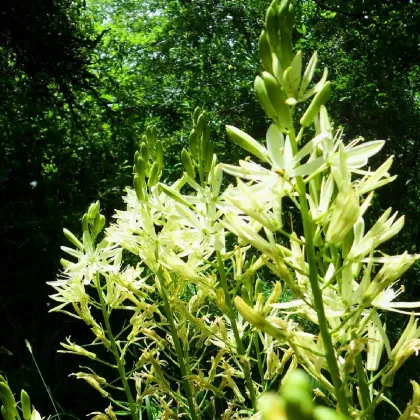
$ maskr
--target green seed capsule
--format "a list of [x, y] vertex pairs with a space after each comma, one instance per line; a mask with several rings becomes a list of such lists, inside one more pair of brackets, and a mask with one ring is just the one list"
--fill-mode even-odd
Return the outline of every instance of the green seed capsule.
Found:
[[301, 126], [306, 127], [312, 124], [320, 109], [321, 105], [324, 105], [328, 98], [330, 94], [331, 90], [331, 82], [327, 81], [320, 91], [316, 94], [311, 103], [302, 117], [300, 121]]

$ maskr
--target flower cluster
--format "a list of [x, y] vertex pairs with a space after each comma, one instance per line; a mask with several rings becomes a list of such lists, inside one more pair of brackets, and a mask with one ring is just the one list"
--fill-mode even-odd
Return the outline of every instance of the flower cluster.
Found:
[[[219, 163], [213, 151], [207, 114], [196, 108], [188, 148], [182, 149], [181, 158], [185, 171], [172, 185], [162, 182], [164, 170], [163, 146], [154, 127], [148, 128], [134, 157], [133, 188], [126, 188], [126, 209], [116, 213], [114, 222], [103, 232], [105, 221], [96, 202], [82, 219], [83, 235], [81, 240], [65, 229], [64, 233], [75, 248], [62, 247], [74, 260], [62, 260], [63, 272], [52, 284], [58, 304], [54, 309], [83, 320], [91, 328], [94, 342], [101, 342], [115, 358], [110, 361], [68, 339], [63, 351], [84, 356], [109, 367], [122, 383], [120, 387], [91, 371], [76, 374], [134, 418], [143, 410], [152, 418], [249, 418], [261, 418], [267, 410], [267, 398], [261, 400], [263, 411], [258, 411], [259, 396], [284, 383], [298, 365], [316, 381], [313, 392], [348, 418], [371, 418], [378, 402], [390, 402], [384, 395], [384, 388], [392, 386], [396, 373], [407, 358], [420, 350], [420, 331], [413, 313], [398, 343], [392, 349], [381, 314], [386, 310], [407, 313], [407, 309], [420, 307], [420, 302], [394, 302], [403, 290], [395, 285], [420, 256], [405, 253], [393, 256], [385, 254], [378, 248], [400, 231], [405, 221], [389, 208], [368, 230], [364, 219], [377, 189], [396, 179], [389, 174], [392, 157], [376, 169], [369, 167], [369, 159], [381, 150], [385, 141], [364, 141], [361, 137], [345, 145], [341, 129], [335, 130], [325, 106], [331, 87], [326, 69], [320, 81], [312, 84], [318, 56], [315, 52], [302, 73], [302, 53], [292, 50], [293, 9], [288, 0], [273, 1], [267, 13], [265, 29], [258, 42], [264, 71], [255, 81], [256, 96], [272, 122], [263, 144], [236, 127], [226, 127], [230, 139], [250, 154], [236, 166]], [[120, 310], [129, 315], [118, 334], [114, 334], [113, 311]], [[309, 105], [296, 125], [295, 114], [308, 99]], [[126, 393], [122, 399], [110, 397], [113, 390]], [[223, 176], [236, 181], [224, 188]], [[307, 418], [318, 418], [310, 405]]]

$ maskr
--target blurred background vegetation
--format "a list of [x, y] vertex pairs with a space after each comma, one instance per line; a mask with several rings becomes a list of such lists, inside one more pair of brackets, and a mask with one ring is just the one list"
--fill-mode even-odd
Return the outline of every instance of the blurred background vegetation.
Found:
[[[130, 185], [132, 157], [146, 126], [152, 123], [156, 125], [167, 152], [167, 177], [180, 170], [179, 153], [188, 140], [192, 110], [199, 105], [209, 112], [216, 152], [223, 161], [237, 161], [239, 151], [228, 142], [223, 127], [227, 123], [237, 126], [258, 138], [264, 138], [267, 121], [254, 96], [252, 88], [254, 78], [262, 69], [256, 52], [268, 0], [16, 0], [0, 4], [0, 170], [0, 247], [6, 252], [1, 260], [0, 325], [0, 371], [6, 374], [14, 390], [25, 387], [40, 413], [52, 413], [52, 408], [24, 343], [25, 337], [31, 342], [40, 367], [57, 401], [66, 412], [80, 417], [103, 408], [105, 401], [86, 385], [67, 375], [77, 369], [78, 362], [69, 355], [55, 354], [60, 342], [68, 335], [90, 338], [83, 324], [57, 314], [48, 315], [50, 289], [45, 283], [55, 277], [59, 269], [60, 245], [64, 244], [63, 227], [79, 233], [81, 215], [92, 201], [99, 199], [109, 218], [122, 204], [120, 197], [126, 185]], [[347, 140], [361, 135], [368, 139], [388, 139], [380, 160], [395, 154], [393, 173], [399, 174], [397, 180], [378, 194], [371, 217], [391, 206], [407, 215], [405, 228], [397, 240], [387, 245], [395, 253], [407, 250], [414, 252], [420, 239], [420, 163], [420, 8], [417, 0], [301, 0], [294, 2], [297, 10], [295, 45], [303, 50], [306, 61], [316, 49], [323, 65], [329, 68], [334, 90], [327, 107], [336, 124], [344, 126]], [[408, 378], [419, 379], [420, 361], [413, 357], [397, 377], [393, 398], [403, 408], [412, 393]], [[420, 279], [418, 265], [404, 279], [408, 300], [420, 300]], [[399, 331], [406, 317], [396, 315], [388, 317], [388, 331]]]

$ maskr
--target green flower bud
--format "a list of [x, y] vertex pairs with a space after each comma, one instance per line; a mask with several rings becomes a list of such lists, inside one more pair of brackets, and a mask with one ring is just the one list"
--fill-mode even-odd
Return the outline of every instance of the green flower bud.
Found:
[[137, 197], [140, 200], [144, 200], [144, 180], [142, 179], [137, 175], [135, 175], [133, 179], [133, 186], [135, 190]]
[[261, 77], [257, 76], [254, 82], [254, 88], [256, 95], [258, 101], [268, 117], [273, 119], [276, 117], [276, 113], [269, 99], [267, 91], [264, 82]]
[[31, 416], [31, 407], [30, 400], [29, 396], [26, 391], [22, 389], [21, 392], [21, 400], [20, 398], [21, 403], [21, 407], [24, 419], [26, 420], [30, 420]]
[[300, 121], [301, 126], [306, 127], [310, 125], [314, 120], [320, 110], [320, 107], [325, 104], [330, 94], [331, 90], [331, 82], [327, 81], [324, 85], [320, 91], [316, 94], [311, 103], [302, 117]]
[[278, 45], [280, 40], [278, 13], [278, 7], [277, 0], [273, 0], [267, 11], [266, 16], [266, 27], [268, 39], [273, 51], [276, 51]]
[[155, 159], [161, 169], [163, 168], [164, 164], [164, 155], [162, 142], [158, 140], [156, 143], [156, 155]]
[[137, 158], [136, 165], [136, 172], [140, 178], [144, 179], [146, 174], [145, 171], [146, 162], [144, 160], [141, 156]]
[[94, 221], [98, 214], [99, 214], [100, 207], [100, 203], [99, 201], [95, 201], [97, 202], [91, 204], [89, 207], [87, 214], [90, 221]]
[[64, 234], [67, 239], [74, 245], [78, 248], [83, 251], [84, 249], [84, 247], [82, 243], [77, 239], [75, 235], [68, 230], [64, 228], [63, 231]]
[[266, 149], [259, 143], [254, 139], [246, 133], [240, 130], [235, 127], [227, 125], [226, 127], [227, 133], [232, 141], [242, 148], [246, 150], [266, 163], [268, 160], [268, 153]]
[[241, 290], [241, 294], [242, 298], [245, 302], [248, 305], [252, 305], [252, 304], [247, 288], [243, 285], [242, 284]]
[[302, 370], [296, 369], [285, 382], [281, 390], [281, 394], [285, 401], [286, 405], [286, 412], [289, 420], [312, 420], [312, 413], [314, 406], [312, 399], [312, 388], [310, 379]]
[[213, 159], [214, 152], [214, 148], [212, 142], [208, 141], [205, 145], [206, 146], [203, 150], [204, 160], [204, 170], [205, 174], [210, 172]]
[[146, 134], [147, 144], [148, 144], [151, 149], [156, 142], [157, 140], [157, 131], [155, 126], [148, 126], [146, 130]]
[[292, 123], [290, 109], [289, 105], [286, 104], [287, 96], [285, 92], [281, 87], [274, 76], [273, 76], [267, 72], [263, 72], [262, 76], [266, 89], [269, 99], [277, 115], [279, 122], [283, 127], [287, 128], [291, 127]]
[[260, 34], [259, 41], [259, 54], [264, 70], [270, 73], [273, 73], [272, 60], [272, 56], [270, 47], [267, 33], [264, 31]]
[[140, 151], [142, 158], [145, 163], [147, 163], [149, 159], [149, 149], [146, 143], [143, 142], [140, 147]]
[[105, 226], [105, 222], [106, 222], [105, 216], [101, 215], [97, 215], [99, 216], [95, 219], [94, 230], [96, 233], [97, 234], [102, 231], [103, 227]]
[[150, 173], [148, 181], [148, 186], [150, 187], [154, 187], [152, 186], [156, 185], [159, 180], [160, 168], [159, 164], [155, 161], [152, 166], [150, 170]]
[[197, 125], [198, 119], [201, 112], [201, 111], [200, 107], [196, 107], [193, 114], [193, 123], [194, 127]]
[[160, 182], [159, 187], [166, 195], [167, 195], [174, 200], [188, 207], [190, 207], [191, 206], [180, 193], [172, 189], [166, 185], [161, 183]]
[[84, 214], [82, 218], [82, 228], [83, 232], [88, 231], [89, 227], [89, 219], [87, 214]]
[[198, 145], [197, 132], [193, 129], [190, 134], [189, 139], [189, 148], [191, 155], [195, 158], [196, 158], [198, 150], [197, 147]]
[[263, 283], [260, 278], [258, 278], [255, 283], [254, 295], [254, 299], [256, 299], [259, 294], [262, 293], [262, 289]]
[[200, 137], [203, 132], [208, 121], [207, 118], [207, 113], [204, 111], [203, 111], [198, 118], [197, 123], [197, 127], [196, 127], [198, 135], [199, 135]]
[[302, 79], [300, 86], [299, 93], [300, 94], [304, 93], [306, 89], [312, 81], [316, 67], [317, 63], [317, 52], [315, 51], [310, 60], [307, 66], [303, 76]]
[[5, 416], [4, 416], [6, 420], [10, 419], [13, 420], [17, 417], [18, 417], [18, 413], [16, 407], [16, 403], [13, 395], [7, 383], [5, 382], [0, 382], [0, 399], [2, 403], [5, 410]]
[[190, 177], [194, 179], [195, 177], [195, 172], [194, 167], [192, 162], [191, 157], [188, 152], [184, 147], [181, 153], [181, 160], [185, 169], [185, 170]]
[[313, 414], [313, 419], [316, 420], [345, 420], [348, 418], [330, 408], [322, 406], [318, 406], [314, 409]]

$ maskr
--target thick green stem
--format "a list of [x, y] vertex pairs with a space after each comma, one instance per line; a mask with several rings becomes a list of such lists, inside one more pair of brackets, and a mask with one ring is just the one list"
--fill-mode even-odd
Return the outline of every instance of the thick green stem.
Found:
[[[239, 333], [237, 326], [236, 321], [234, 314], [232, 302], [229, 292], [223, 260], [219, 251], [217, 251], [217, 259], [219, 268], [220, 280], [220, 284], [223, 290], [225, 299], [226, 306], [228, 310], [228, 315], [233, 331], [238, 353], [241, 356], [245, 357], [245, 351]], [[253, 387], [253, 383], [251, 378], [250, 367], [246, 360], [243, 360], [242, 366], [243, 366], [246, 384], [253, 407], [253, 408], [256, 413], [257, 408], [255, 392]]]
[[98, 293], [103, 316], [108, 336], [111, 346], [112, 352], [116, 361], [119, 373], [127, 398], [130, 409], [132, 419], [137, 420], [136, 413], [136, 408], [127, 379], [125, 370], [124, 365], [121, 360], [117, 346], [111, 328], [109, 320], [109, 316], [104, 299], [102, 290], [100, 286], [100, 281], [99, 274], [97, 274], [96, 279], [96, 284]]
[[[344, 415], [349, 416], [348, 406], [346, 398], [343, 384], [341, 380], [336, 356], [325, 312], [321, 289], [318, 282], [316, 256], [315, 248], [313, 240], [313, 230], [312, 221], [310, 217], [306, 195], [306, 188], [302, 176], [297, 176], [296, 179], [299, 197], [300, 209], [304, 231], [306, 253], [309, 267], [309, 278], [312, 290], [315, 309], [317, 313], [318, 322], [325, 349], [326, 359], [331, 377], [332, 382], [335, 389], [337, 400], [340, 410]], [[293, 128], [289, 133], [293, 154], [297, 154], [297, 144]]]
[[189, 372], [188, 366], [185, 364], [184, 357], [180, 341], [174, 319], [172, 310], [171, 308], [166, 290], [167, 287], [162, 273], [160, 268], [157, 276], [159, 281], [163, 302], [167, 318], [170, 326], [172, 338], [174, 343], [178, 361], [180, 367], [182, 378], [183, 385], [189, 407], [191, 418], [193, 420], [198, 420], [193, 397], [190, 385], [188, 378]]

